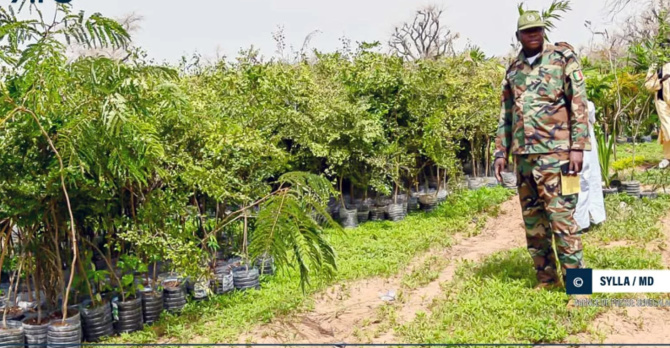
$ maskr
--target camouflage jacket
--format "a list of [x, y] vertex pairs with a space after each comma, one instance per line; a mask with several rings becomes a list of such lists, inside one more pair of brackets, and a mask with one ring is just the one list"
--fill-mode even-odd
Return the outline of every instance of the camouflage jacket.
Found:
[[502, 107], [495, 145], [495, 157], [507, 158], [510, 153], [517, 155], [565, 152], [572, 150], [591, 150], [588, 126], [588, 118], [585, 82], [578, 59], [571, 49], [551, 44], [546, 44], [542, 53], [530, 66], [522, 50], [516, 60], [510, 65], [502, 84]]

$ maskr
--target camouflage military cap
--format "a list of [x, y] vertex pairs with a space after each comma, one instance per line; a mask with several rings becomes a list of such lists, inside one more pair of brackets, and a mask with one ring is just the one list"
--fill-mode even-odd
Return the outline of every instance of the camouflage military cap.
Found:
[[540, 27], [544, 28], [545, 24], [539, 12], [537, 11], [526, 11], [519, 17], [518, 21], [518, 25], [517, 29], [520, 31], [532, 28]]

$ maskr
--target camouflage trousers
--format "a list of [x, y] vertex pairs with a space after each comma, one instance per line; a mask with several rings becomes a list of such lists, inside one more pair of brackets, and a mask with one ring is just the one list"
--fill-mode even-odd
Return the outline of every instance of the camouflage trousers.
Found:
[[526, 233], [528, 250], [533, 260], [539, 282], [558, 282], [556, 259], [552, 247], [552, 234], [556, 244], [556, 250], [561, 266], [564, 279], [567, 268], [584, 268], [581, 236], [577, 235], [579, 228], [574, 218], [578, 195], [561, 195], [561, 165], [569, 161], [569, 153], [552, 153], [550, 154], [526, 155], [516, 156], [518, 190]]

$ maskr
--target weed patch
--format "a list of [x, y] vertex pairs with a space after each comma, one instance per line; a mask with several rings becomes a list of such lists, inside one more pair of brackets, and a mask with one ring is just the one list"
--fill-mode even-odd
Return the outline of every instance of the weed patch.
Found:
[[449, 260], [441, 256], [436, 255], [432, 255], [419, 266], [414, 268], [410, 273], [404, 276], [401, 282], [404, 287], [411, 290], [428, 284], [435, 280], [439, 277], [441, 271], [449, 264]]

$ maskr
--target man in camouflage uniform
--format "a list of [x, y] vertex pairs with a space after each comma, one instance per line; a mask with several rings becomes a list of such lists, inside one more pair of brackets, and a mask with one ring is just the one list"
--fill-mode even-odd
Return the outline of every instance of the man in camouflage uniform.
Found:
[[540, 289], [558, 284], [557, 268], [552, 245], [552, 233], [555, 238], [558, 257], [563, 271], [563, 281], [566, 268], [583, 268], [582, 244], [574, 214], [578, 195], [563, 195], [561, 185], [561, 166], [569, 164], [569, 171], [575, 175], [581, 171], [583, 152], [591, 149], [588, 128], [587, 102], [584, 79], [578, 59], [569, 45], [555, 45], [544, 42], [544, 22], [538, 12], [528, 11], [519, 18], [517, 36], [523, 48], [507, 71], [502, 87], [502, 111], [496, 140], [495, 171], [497, 178], [501, 180], [500, 172], [504, 170], [508, 156], [513, 154], [517, 168], [517, 183], [526, 231], [528, 250], [534, 262]]

